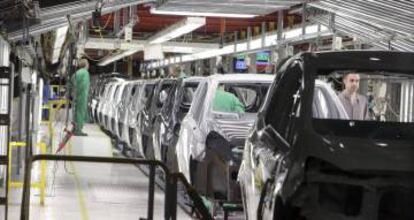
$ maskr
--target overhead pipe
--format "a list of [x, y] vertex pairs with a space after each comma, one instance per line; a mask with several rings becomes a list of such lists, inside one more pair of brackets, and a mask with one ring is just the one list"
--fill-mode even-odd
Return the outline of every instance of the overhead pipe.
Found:
[[[336, 21], [336, 29], [342, 33], [349, 35], [350, 34], [358, 36], [360, 39], [364, 39], [365, 42], [383, 49], [388, 49], [388, 42], [390, 42], [393, 49], [401, 51], [414, 51], [414, 42], [408, 39], [398, 39], [398, 35], [396, 39], [393, 39], [393, 36], [378, 32], [374, 28], [367, 25], [359, 21], [353, 21], [343, 17], [337, 16]], [[329, 24], [329, 15], [323, 15], [325, 16], [313, 17], [312, 20], [325, 25]]]
[[[391, 31], [397, 32], [401, 33], [405, 35], [410, 35], [410, 33], [414, 33], [411, 31], [414, 30], [414, 27], [412, 30], [406, 29], [408, 28], [394, 27], [387, 26], [380, 24], [376, 23], [371, 20], [365, 19], [361, 19], [360, 15], [354, 15], [338, 12], [332, 10], [329, 12], [335, 13], [344, 17], [346, 17], [350, 19], [355, 19], [356, 17], [360, 17], [357, 19], [363, 22], [369, 22], [374, 24], [382, 28], [383, 29], [388, 29]], [[328, 9], [327, 9], [328, 11], [330, 10]]]
[[[55, 29], [63, 26], [67, 25], [67, 19], [65, 16], [68, 14], [70, 14], [70, 18], [75, 22], [85, 19], [91, 18], [92, 12], [96, 9], [93, 7], [84, 7], [86, 8], [79, 7], [75, 12], [71, 13], [66, 13], [64, 17], [59, 13], [55, 13], [53, 19], [52, 17], [46, 20], [42, 20], [40, 24], [30, 26], [30, 35], [38, 35]], [[102, 14], [107, 14], [125, 7], [153, 2], [155, 0], [142, 0], [138, 1], [134, 0], [118, 0], [107, 4], [102, 7]], [[15, 41], [20, 40], [23, 36], [22, 29], [8, 34], [8, 40]]]
[[[370, 9], [373, 15], [385, 15], [402, 19], [403, 22], [407, 22], [406, 21], [407, 16], [403, 16], [411, 13], [404, 11], [406, 10], [400, 10], [403, 8], [396, 9], [395, 7], [392, 11], [390, 8], [391, 8], [389, 4], [388, 7], [378, 7], [378, 5], [372, 5], [377, 3], [369, 1], [371, 2], [364, 1], [366, 2], [356, 1], [349, 2], [347, 1], [341, 1], [339, 2], [335, 0], [324, 0], [324, 2], [332, 5], [340, 9], [353, 9], [359, 13], [365, 12], [367, 10], [365, 9]], [[380, 19], [386, 21], [387, 23], [390, 19], [384, 19], [381, 17], [376, 17], [376, 19]], [[397, 9], [400, 13], [395, 13], [396, 11]]]
[[[366, 4], [362, 5], [354, 4], [355, 3], [350, 4], [346, 2], [342, 2], [341, 4], [336, 4], [331, 1], [327, 1], [329, 6], [335, 10], [337, 14], [341, 14], [341, 15], [350, 17], [354, 19], [358, 19], [364, 21], [369, 21], [377, 25], [394, 30], [396, 30], [404, 33], [408, 32], [413, 29], [412, 25], [413, 20], [409, 16], [405, 16], [401, 18], [396, 18], [395, 14], [404, 14], [402, 13], [395, 13], [395, 11], [391, 11], [382, 9], [377, 7], [372, 7], [372, 5]], [[325, 2], [321, 4], [327, 4]], [[390, 20], [389, 18], [395, 18]], [[405, 27], [409, 27], [408, 29]], [[386, 17], [387, 19], [383, 18]]]
[[405, 34], [410, 34], [414, 32], [414, 20], [408, 16], [402, 18], [395, 21], [388, 19], [391, 17], [395, 17], [395, 14], [402, 14], [400, 13], [395, 13], [395, 11], [390, 11], [379, 8], [368, 4], [349, 3], [345, 1], [340, 2], [328, 0], [325, 0], [320, 2], [312, 2], [308, 4], [314, 7], [319, 8], [342, 16], [363, 21], [368, 22], [368, 21], [384, 28], [390, 29]]

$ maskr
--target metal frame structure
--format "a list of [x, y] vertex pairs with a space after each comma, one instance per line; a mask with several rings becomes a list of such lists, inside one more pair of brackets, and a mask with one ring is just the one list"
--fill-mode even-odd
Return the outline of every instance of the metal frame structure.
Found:
[[180, 181], [184, 186], [188, 194], [194, 205], [194, 210], [200, 219], [207, 220], [212, 220], [213, 218], [195, 189], [190, 185], [181, 173], [171, 173], [165, 165], [159, 161], [153, 160], [123, 158], [101, 157], [78, 156], [62, 155], [53, 155], [39, 154], [41, 155], [36, 155], [26, 158], [26, 171], [24, 177], [22, 203], [20, 220], [28, 220], [30, 215], [30, 197], [31, 175], [31, 169], [34, 162], [39, 161], [65, 161], [78, 162], [101, 163], [121, 164], [144, 165], [149, 166], [149, 184], [148, 193], [147, 220], [152, 220], [154, 212], [154, 201], [156, 168], [160, 168], [165, 174], [166, 181], [165, 194], [165, 208], [164, 218], [167, 220], [177, 220], [177, 185]]
[[328, 30], [327, 26], [321, 25], [312, 25], [305, 23], [299, 27], [282, 30], [279, 29], [275, 32], [267, 33], [263, 32], [261, 37], [253, 38], [250, 37], [250, 31], [247, 32], [248, 36], [246, 41], [240, 42], [235, 41], [233, 44], [226, 45], [222, 48], [184, 55], [167, 58], [163, 60], [154, 61], [149, 64], [149, 69], [155, 69], [174, 64], [199, 60], [237, 53], [247, 53], [253, 51], [261, 50], [269, 48], [282, 48], [288, 45], [301, 43], [304, 42], [311, 42], [319, 38], [330, 37], [332, 36], [332, 32]]
[[380, 0], [372, 1], [332, 0], [322, 0], [307, 3], [308, 9], [315, 15], [309, 17], [311, 20], [321, 24], [330, 26], [331, 20], [329, 15], [335, 15], [334, 24], [335, 30], [345, 35], [361, 39], [363, 43], [372, 45], [381, 49], [403, 51], [414, 51], [414, 19], [412, 15], [414, 8], [414, 2], [410, 1], [392, 1]]
[[5, 207], [4, 219], [7, 220], [8, 218], [8, 193], [9, 189], [8, 182], [10, 177], [8, 172], [9, 166], [8, 162], [9, 160], [9, 144], [10, 139], [11, 113], [11, 101], [13, 93], [13, 73], [9, 67], [0, 67], [0, 94], [1, 98], [0, 111], [0, 151], [1, 149], [0, 158], [0, 166], [5, 168], [1, 174], [4, 178], [3, 186], [5, 190], [4, 191], [4, 195], [1, 195], [0, 200], [0, 205]]
[[[39, 14], [40, 24], [36, 24], [29, 27], [29, 35], [38, 35], [55, 29], [63, 26], [68, 25], [67, 15], [70, 15], [71, 21], [79, 21], [91, 18], [92, 14], [91, 12], [96, 10], [96, 1], [78, 1], [66, 4], [61, 4], [58, 6], [41, 9]], [[154, 2], [153, 0], [142, 0], [138, 1], [134, 0], [117, 0], [106, 4], [102, 6], [101, 13], [104, 14], [108, 13], [113, 12], [122, 8], [130, 6]], [[16, 41], [23, 38], [23, 34], [22, 30], [21, 30], [10, 33], [9, 32], [8, 39], [12, 41]]]

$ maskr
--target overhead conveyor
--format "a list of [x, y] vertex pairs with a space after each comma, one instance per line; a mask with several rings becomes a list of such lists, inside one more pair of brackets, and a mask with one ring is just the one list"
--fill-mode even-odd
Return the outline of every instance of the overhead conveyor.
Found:
[[284, 10], [294, 5], [303, 3], [304, 0], [244, 0], [211, 0], [207, 1], [193, 0], [158, 0], [159, 7], [152, 9], [152, 13], [156, 14], [169, 15], [194, 16], [226, 17], [247, 18], [253, 18], [253, 17], [266, 15], [279, 10]]

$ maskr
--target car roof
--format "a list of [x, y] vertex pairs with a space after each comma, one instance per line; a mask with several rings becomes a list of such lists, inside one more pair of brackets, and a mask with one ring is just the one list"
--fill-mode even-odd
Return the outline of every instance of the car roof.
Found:
[[204, 79], [205, 79], [205, 77], [197, 76], [191, 76], [193, 77], [188, 77], [183, 79], [183, 80], [185, 83], [188, 82], [199, 82]]
[[293, 61], [299, 58], [305, 61], [310, 61], [309, 65], [312, 65], [312, 68], [321, 70], [317, 74], [329, 74], [333, 70], [344, 70], [365, 71], [369, 72], [379, 70], [393, 72], [399, 72], [411, 74], [414, 74], [414, 63], [411, 61], [414, 60], [414, 53], [410, 52], [388, 51], [370, 51], [352, 50], [350, 51], [336, 51], [314, 52], [308, 52], [300, 53], [294, 56], [285, 63], [284, 67], [286, 67]]
[[270, 83], [274, 81], [275, 75], [263, 74], [216, 74], [208, 77], [206, 78], [213, 80], [221, 82], [234, 82], [238, 81], [255, 82], [268, 82]]

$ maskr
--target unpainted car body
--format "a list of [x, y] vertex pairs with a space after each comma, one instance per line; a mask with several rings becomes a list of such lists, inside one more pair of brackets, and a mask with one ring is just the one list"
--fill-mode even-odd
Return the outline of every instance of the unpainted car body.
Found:
[[111, 95], [113, 95], [113, 91], [114, 85], [115, 83], [124, 81], [124, 79], [116, 78], [111, 78], [107, 83], [103, 85], [103, 87], [100, 91], [96, 109], [97, 122], [98, 122], [100, 126], [104, 127], [107, 113], [108, 113], [106, 110], [110, 100], [109, 100]]
[[126, 81], [118, 84], [112, 100], [109, 106], [108, 121], [108, 130], [112, 135], [116, 136], [117, 134], [117, 125], [116, 127], [118, 120], [118, 111], [121, 104], [122, 99], [126, 97], [122, 96], [124, 95], [125, 86], [130, 82]]
[[187, 113], [191, 105], [193, 95], [203, 77], [190, 77], [188, 78], [184, 78], [178, 79], [174, 86], [171, 89], [167, 99], [158, 115], [156, 117], [153, 127], [154, 127], [152, 137], [154, 152], [154, 156], [156, 160], [163, 161], [173, 172], [177, 171], [177, 164], [175, 152], [175, 146], [177, 142], [180, 128], [182, 120]]
[[155, 120], [155, 118], [158, 114], [166, 101], [168, 97], [169, 92], [176, 82], [176, 79], [162, 79], [154, 82], [154, 86], [152, 91], [151, 98], [143, 99], [141, 103], [142, 103], [142, 108], [138, 111], [137, 120], [137, 126], [135, 130], [135, 134], [137, 145], [139, 149], [139, 152], [143, 153], [144, 157], [150, 159], [154, 159], [154, 154], [152, 144], [152, 139], [153, 127]]
[[130, 114], [131, 104], [133, 102], [134, 98], [136, 98], [139, 92], [140, 86], [143, 82], [139, 80], [135, 80], [129, 82], [125, 89], [125, 92], [122, 99], [121, 98], [121, 103], [119, 104], [119, 108], [117, 118], [117, 124], [118, 128], [116, 130], [116, 134], [119, 140], [124, 143], [129, 147], [131, 146], [129, 142], [128, 131], [129, 126], [128, 123], [128, 115]]
[[[249, 130], [252, 126], [255, 119], [255, 113], [260, 107], [268, 88], [274, 77], [270, 75], [250, 74], [228, 74], [224, 75], [213, 75], [205, 78], [200, 84], [194, 96], [189, 112], [184, 118], [182, 122], [176, 149], [179, 171], [183, 173], [186, 177], [196, 188], [201, 193], [210, 197], [221, 200], [228, 200], [232, 201], [239, 200], [239, 191], [236, 182], [237, 171], [241, 160], [241, 154], [244, 142]], [[246, 113], [237, 113], [217, 112], [213, 110], [213, 100], [220, 83], [233, 89], [239, 86], [251, 86], [255, 89], [256, 96], [251, 105], [246, 107]], [[257, 108], [250, 113], [249, 109], [253, 107]], [[244, 90], [236, 90], [241, 92]]]
[[129, 143], [131, 144], [131, 148], [137, 156], [141, 157], [145, 157], [145, 152], [143, 149], [141, 135], [141, 130], [140, 123], [142, 115], [141, 113], [146, 106], [150, 106], [156, 86], [157, 86], [158, 80], [145, 80], [140, 86], [139, 92], [131, 103], [130, 110], [128, 116], [128, 131]]
[[120, 73], [111, 73], [109, 74], [104, 74], [97, 76], [91, 76], [91, 84], [89, 98], [88, 103], [88, 107], [90, 118], [93, 122], [98, 122], [98, 118], [97, 111], [98, 105], [100, 98], [101, 94], [102, 94], [106, 84], [111, 81], [115, 80], [117, 78], [128, 78], [128, 76], [119, 74]]
[[111, 115], [112, 111], [111, 110], [113, 107], [113, 103], [115, 99], [115, 96], [120, 87], [123, 82], [124, 81], [119, 81], [121, 82], [115, 82], [111, 83], [111, 86], [107, 94], [108, 96], [106, 97], [107, 99], [102, 108], [103, 116], [104, 114], [102, 126], [105, 130], [110, 132], [110, 125]]

